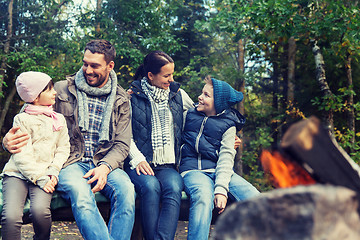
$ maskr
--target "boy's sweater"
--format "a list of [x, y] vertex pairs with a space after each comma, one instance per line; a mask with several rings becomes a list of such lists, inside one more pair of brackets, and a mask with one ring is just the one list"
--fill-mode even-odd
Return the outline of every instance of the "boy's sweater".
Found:
[[199, 112], [195, 109], [190, 109], [187, 114], [183, 135], [183, 145], [181, 151], [181, 155], [182, 157], [179, 169], [183, 177], [188, 172], [192, 170], [199, 170], [207, 172], [215, 172], [215, 194], [222, 194], [227, 196], [229, 182], [233, 173], [234, 158], [236, 153], [234, 147], [236, 131], [241, 129], [246, 119], [235, 109], [228, 109], [217, 115], [208, 117], [204, 113]]
[[50, 175], [58, 177], [59, 172], [63, 166], [64, 162], [68, 159], [70, 151], [70, 146], [68, 132], [64, 115], [58, 114], [59, 120], [60, 118], [64, 125], [59, 131], [53, 131], [53, 119], [42, 114], [40, 115], [30, 115], [24, 112], [23, 112], [14, 116], [14, 121], [13, 126], [20, 126], [20, 131], [28, 133], [30, 137], [26, 146], [22, 147], [21, 152], [12, 155], [3, 170], [2, 175], [13, 176], [21, 179], [28, 180], [37, 185], [43, 188], [50, 179]]

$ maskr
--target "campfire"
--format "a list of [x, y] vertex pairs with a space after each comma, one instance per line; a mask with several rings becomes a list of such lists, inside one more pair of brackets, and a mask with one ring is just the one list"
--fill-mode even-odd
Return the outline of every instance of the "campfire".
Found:
[[261, 162], [263, 166], [265, 172], [270, 174], [271, 181], [276, 188], [282, 188], [291, 187], [299, 185], [306, 185], [315, 184], [316, 182], [305, 169], [295, 162], [290, 160], [286, 158], [277, 151], [272, 154], [268, 151], [264, 151], [261, 155]]
[[284, 135], [279, 145], [279, 150], [274, 152], [264, 151], [261, 155], [261, 161], [265, 172], [270, 176], [272, 183], [277, 189], [264, 193], [254, 199], [234, 204], [227, 209], [217, 222], [213, 239], [289, 239], [293, 240], [300, 239], [360, 239], [360, 217], [359, 213], [360, 206], [359, 202], [360, 190], [360, 168], [336, 142], [326, 129], [322, 127], [318, 118], [312, 117], [292, 125]]

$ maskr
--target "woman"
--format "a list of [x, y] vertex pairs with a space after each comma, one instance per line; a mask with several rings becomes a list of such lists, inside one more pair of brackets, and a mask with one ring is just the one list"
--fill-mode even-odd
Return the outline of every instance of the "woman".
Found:
[[174, 239], [178, 221], [183, 185], [183, 180], [177, 170], [180, 149], [183, 120], [183, 112], [192, 106], [193, 102], [187, 94], [179, 88], [180, 84], [173, 81], [174, 63], [172, 58], [162, 51], [153, 51], [146, 56], [143, 64], [139, 68], [135, 76], [135, 80], [130, 87], [133, 92], [131, 98], [133, 139], [130, 149], [129, 157], [125, 169], [133, 182], [137, 193], [140, 198], [141, 206], [142, 223], [145, 239]]

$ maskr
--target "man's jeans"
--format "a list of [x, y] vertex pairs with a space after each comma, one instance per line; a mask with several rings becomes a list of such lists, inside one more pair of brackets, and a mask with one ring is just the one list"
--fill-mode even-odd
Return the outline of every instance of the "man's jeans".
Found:
[[[195, 170], [187, 173], [184, 177], [185, 191], [190, 196], [190, 204], [188, 240], [207, 240], [209, 236], [209, 232], [212, 216], [212, 211], [214, 207], [214, 191], [215, 173], [207, 173]], [[248, 182], [240, 176], [234, 173], [229, 184], [229, 190], [228, 197], [235, 201], [241, 201], [255, 196], [259, 194], [258, 190]]]
[[115, 169], [108, 175], [105, 187], [100, 192], [111, 201], [111, 211], [108, 226], [107, 226], [98, 209], [91, 188], [96, 185], [96, 181], [90, 185], [86, 182], [90, 179], [84, 179], [83, 177], [90, 169], [94, 168], [93, 162], [77, 162], [68, 166], [60, 171], [57, 191], [61, 192], [63, 198], [70, 201], [74, 217], [78, 227], [85, 240], [114, 239], [119, 240], [126, 239], [130, 239], [134, 222], [135, 210], [135, 193], [133, 184], [126, 173], [120, 169]]
[[137, 193], [141, 201], [141, 209], [142, 223], [145, 239], [174, 239], [178, 221], [183, 187], [183, 180], [179, 173], [174, 169], [173, 165], [161, 165], [153, 169], [156, 176], [144, 175], [137, 175], [136, 170], [130, 170], [129, 168], [125, 168], [134, 184]]

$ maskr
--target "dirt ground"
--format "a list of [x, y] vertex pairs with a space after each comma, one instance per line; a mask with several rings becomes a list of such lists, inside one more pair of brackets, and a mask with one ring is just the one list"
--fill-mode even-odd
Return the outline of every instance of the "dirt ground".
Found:
[[[77, 227], [75, 222], [59, 221], [57, 221], [52, 224], [51, 240], [83, 240], [83, 239]], [[174, 240], [186, 240], [187, 233], [188, 229], [188, 222], [186, 221], [179, 221], [178, 224], [176, 235]], [[33, 239], [33, 229], [32, 224], [27, 224], [22, 226], [22, 240], [29, 240]], [[212, 224], [211, 229], [212, 231], [214, 227]]]

